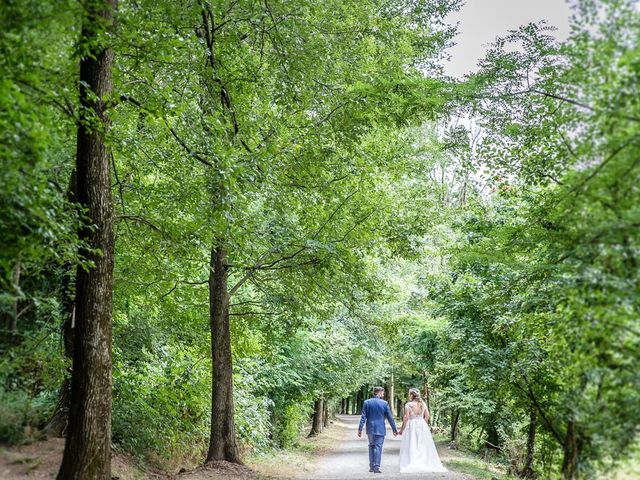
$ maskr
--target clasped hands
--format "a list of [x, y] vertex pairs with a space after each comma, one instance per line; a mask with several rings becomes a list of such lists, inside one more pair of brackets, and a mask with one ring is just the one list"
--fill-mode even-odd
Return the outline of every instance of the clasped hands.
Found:
[[[399, 435], [402, 435], [402, 431], [396, 431], [394, 432], [393, 433], [394, 438], [395, 437]], [[360, 430], [357, 432], [357, 436], [360, 438], [362, 435], [362, 431]]]

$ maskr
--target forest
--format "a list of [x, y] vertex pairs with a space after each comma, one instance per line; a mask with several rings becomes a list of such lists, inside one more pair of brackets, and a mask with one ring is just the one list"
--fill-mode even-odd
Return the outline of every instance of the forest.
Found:
[[640, 11], [636, 0], [574, 0], [569, 38], [558, 42], [547, 22], [531, 23], [495, 40], [475, 71], [460, 79], [447, 76], [442, 66], [457, 30], [445, 17], [464, 6], [459, 0], [6, 0], [0, 9], [0, 445], [6, 450], [63, 436], [63, 453], [50, 479], [112, 479], [112, 452], [124, 452], [144, 467], [167, 474], [216, 462], [243, 464], [253, 456], [295, 450], [308, 435], [322, 437], [335, 414], [358, 414], [373, 385], [382, 385], [394, 413], [400, 413], [409, 387], [419, 387], [430, 409], [432, 430], [446, 447], [476, 454], [501, 467], [491, 478], [631, 479], [640, 474]]

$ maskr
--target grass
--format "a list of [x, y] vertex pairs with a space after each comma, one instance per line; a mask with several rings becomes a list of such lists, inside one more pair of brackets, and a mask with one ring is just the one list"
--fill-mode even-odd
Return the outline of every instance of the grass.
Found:
[[504, 466], [498, 462], [487, 461], [478, 454], [462, 447], [456, 450], [448, 449], [449, 439], [447, 435], [441, 434], [435, 434], [434, 439], [438, 445], [441, 453], [441, 458], [446, 467], [453, 471], [471, 476], [474, 478], [482, 480], [490, 480], [494, 479], [503, 480], [509, 480], [514, 478], [506, 474]]
[[283, 450], [274, 450], [250, 455], [246, 460], [248, 466], [263, 475], [270, 476], [283, 476], [287, 477], [304, 476], [305, 472], [311, 471], [320, 456], [330, 451], [343, 440], [344, 431], [341, 427], [340, 420], [334, 419], [326, 430], [321, 435], [311, 438], [301, 436], [294, 448]]
[[484, 480], [491, 480], [493, 479], [506, 480], [512, 477], [495, 470], [495, 468], [479, 459], [467, 458], [461, 458], [459, 459], [452, 459], [446, 462], [446, 466], [452, 470], [461, 473], [473, 476], [474, 478]]

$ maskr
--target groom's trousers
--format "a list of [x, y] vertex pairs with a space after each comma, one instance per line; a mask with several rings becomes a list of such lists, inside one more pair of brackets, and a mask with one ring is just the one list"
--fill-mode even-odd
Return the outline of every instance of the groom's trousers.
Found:
[[385, 438], [385, 436], [381, 435], [376, 435], [368, 434], [369, 450], [369, 462], [370, 468], [374, 470], [379, 470], [381, 462], [381, 458], [383, 445]]

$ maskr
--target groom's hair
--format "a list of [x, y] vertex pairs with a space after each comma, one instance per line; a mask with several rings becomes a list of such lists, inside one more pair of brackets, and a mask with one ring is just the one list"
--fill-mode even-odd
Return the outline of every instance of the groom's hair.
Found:
[[375, 386], [373, 389], [373, 395], [377, 395], [380, 392], [384, 391], [384, 388], [380, 386]]

